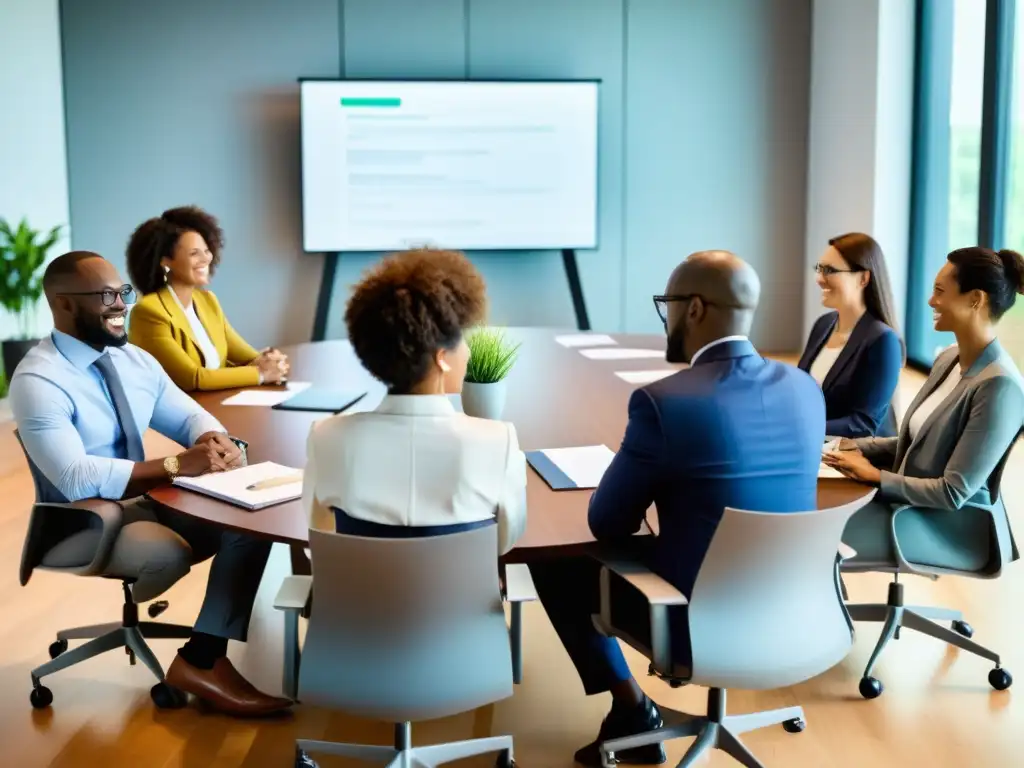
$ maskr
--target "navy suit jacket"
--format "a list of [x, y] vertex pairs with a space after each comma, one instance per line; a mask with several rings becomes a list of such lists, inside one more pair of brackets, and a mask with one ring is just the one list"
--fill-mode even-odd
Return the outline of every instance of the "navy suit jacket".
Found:
[[690, 597], [700, 567], [726, 507], [765, 512], [797, 512], [817, 509], [817, 476], [825, 430], [825, 409], [821, 391], [811, 376], [789, 365], [763, 359], [748, 341], [728, 341], [707, 349], [693, 366], [634, 392], [629, 403], [629, 419], [622, 445], [592, 497], [589, 510], [589, 526], [598, 540], [622, 539], [638, 531], [651, 503], [656, 506], [660, 531], [654, 545], [652, 569]]
[[[865, 312], [854, 328], [846, 344], [822, 383], [826, 406], [826, 432], [829, 436], [854, 438], [876, 436], [895, 436], [897, 427], [891, 404], [903, 364], [903, 347], [898, 335], [892, 328]], [[838, 322], [838, 313], [830, 312], [817, 319], [797, 367], [808, 372]]]

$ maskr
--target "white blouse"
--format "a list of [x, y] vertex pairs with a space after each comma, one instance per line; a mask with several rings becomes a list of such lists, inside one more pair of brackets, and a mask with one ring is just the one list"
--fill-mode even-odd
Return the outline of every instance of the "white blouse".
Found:
[[910, 417], [909, 432], [911, 440], [915, 440], [922, 427], [929, 417], [950, 394], [960, 381], [962, 377], [961, 367], [957, 364], [951, 370], [937, 388], [927, 397]]
[[340, 414], [314, 423], [309, 436], [303, 486], [303, 503], [313, 529], [335, 530], [332, 508], [340, 509], [350, 517], [373, 523], [401, 526], [442, 526], [497, 518], [500, 552], [508, 552], [526, 528], [526, 463], [513, 426], [505, 422], [471, 418], [456, 411], [447, 397], [438, 395], [387, 396], [374, 412]]
[[172, 289], [168, 291], [175, 302], [182, 310], [188, 320], [196, 342], [203, 355], [205, 368], [211, 370], [219, 369], [222, 365], [216, 347], [199, 318], [192, 301], [186, 309], [182, 304], [175, 291]]
[[809, 373], [814, 378], [820, 387], [843, 350], [844, 346], [832, 348], [826, 346], [821, 349], [811, 365]]

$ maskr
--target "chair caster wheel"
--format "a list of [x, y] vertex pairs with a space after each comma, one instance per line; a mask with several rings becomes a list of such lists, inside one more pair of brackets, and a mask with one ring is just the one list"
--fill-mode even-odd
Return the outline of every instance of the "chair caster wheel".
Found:
[[509, 750], [504, 750], [499, 753], [495, 764], [495, 768], [515, 768], [515, 762]]
[[159, 709], [179, 709], [187, 705], [188, 700], [187, 695], [182, 691], [169, 685], [163, 681], [154, 685], [151, 689], [150, 694], [155, 706]]
[[988, 678], [990, 684], [996, 691], [1003, 691], [1009, 688], [1012, 684], [1013, 680], [1011, 674], [1006, 670], [1001, 668], [997, 668], [990, 671]]
[[973, 627], [965, 621], [959, 620], [952, 622], [951, 628], [957, 633], [966, 638], [970, 639], [974, 633]]
[[68, 649], [68, 640], [58, 640], [49, 645], [49, 654], [51, 659], [55, 659], [62, 654]]
[[169, 602], [165, 600], [159, 600], [151, 603], [147, 608], [147, 612], [150, 618], [156, 618], [169, 608]]
[[53, 695], [51, 690], [44, 686], [40, 685], [33, 689], [30, 695], [30, 702], [33, 708], [38, 709], [44, 709], [50, 706], [53, 700]]
[[880, 696], [884, 689], [883, 685], [878, 679], [871, 677], [863, 677], [859, 684], [859, 691], [863, 698], [868, 699], [874, 699]]
[[782, 724], [785, 731], [793, 734], [800, 733], [804, 731], [806, 727], [806, 722], [801, 718], [795, 718], [783, 722]]

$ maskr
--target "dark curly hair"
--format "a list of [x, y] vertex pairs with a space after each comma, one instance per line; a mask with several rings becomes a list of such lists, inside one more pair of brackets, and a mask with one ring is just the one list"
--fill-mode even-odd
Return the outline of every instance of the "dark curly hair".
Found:
[[1006, 249], [997, 251], [978, 246], [958, 249], [948, 254], [947, 261], [956, 266], [956, 278], [961, 294], [974, 290], [980, 290], [988, 295], [990, 316], [996, 322], [1014, 305], [1018, 294], [1024, 295], [1024, 257], [1018, 252]]
[[136, 229], [129, 240], [126, 253], [126, 263], [130, 279], [135, 288], [144, 295], [158, 291], [165, 283], [165, 274], [160, 263], [162, 259], [171, 257], [179, 238], [187, 232], [196, 232], [205, 240], [211, 252], [210, 275], [214, 274], [219, 262], [224, 243], [223, 232], [215, 218], [197, 206], [184, 206], [166, 210], [158, 217], [147, 220]]
[[408, 393], [427, 376], [437, 349], [452, 349], [457, 346], [466, 329], [483, 321], [487, 310], [486, 288], [483, 278], [464, 254], [455, 251], [424, 249], [415, 249], [390, 255], [370, 270], [354, 288], [346, 309], [345, 320], [350, 340], [358, 357], [366, 369], [396, 394]]

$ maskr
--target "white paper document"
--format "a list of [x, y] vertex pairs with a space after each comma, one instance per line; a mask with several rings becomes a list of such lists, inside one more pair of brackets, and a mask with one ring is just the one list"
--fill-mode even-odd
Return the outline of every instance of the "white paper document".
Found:
[[837, 470], [821, 462], [819, 466], [818, 475], [818, 479], [842, 479], [846, 477], [843, 474]]
[[596, 488], [615, 455], [613, 451], [604, 445], [551, 449], [547, 449], [541, 452], [550, 460], [580, 489]]
[[285, 390], [249, 389], [239, 392], [223, 401], [221, 405], [238, 406], [272, 407], [287, 400], [302, 391], [309, 388], [312, 384], [307, 382], [288, 382]]
[[[302, 471], [272, 462], [263, 462], [224, 472], [212, 473], [193, 478], [176, 477], [174, 485], [199, 493], [251, 510], [256, 510], [300, 498], [302, 491]], [[255, 483], [271, 481], [271, 487], [253, 490], [248, 489]]]
[[579, 334], [560, 335], [555, 337], [555, 341], [561, 345], [568, 348], [574, 348], [604, 346], [616, 345], [618, 343], [611, 337], [604, 334], [595, 334], [583, 333]]
[[648, 384], [667, 377], [677, 372], [677, 369], [661, 369], [657, 370], [627, 371], [617, 371], [615, 375], [627, 382], [633, 384]]
[[579, 350], [582, 355], [590, 359], [599, 360], [619, 360], [630, 359], [659, 358], [663, 359], [666, 356], [664, 350], [637, 349], [614, 347], [605, 347], [601, 348], [587, 348]]

